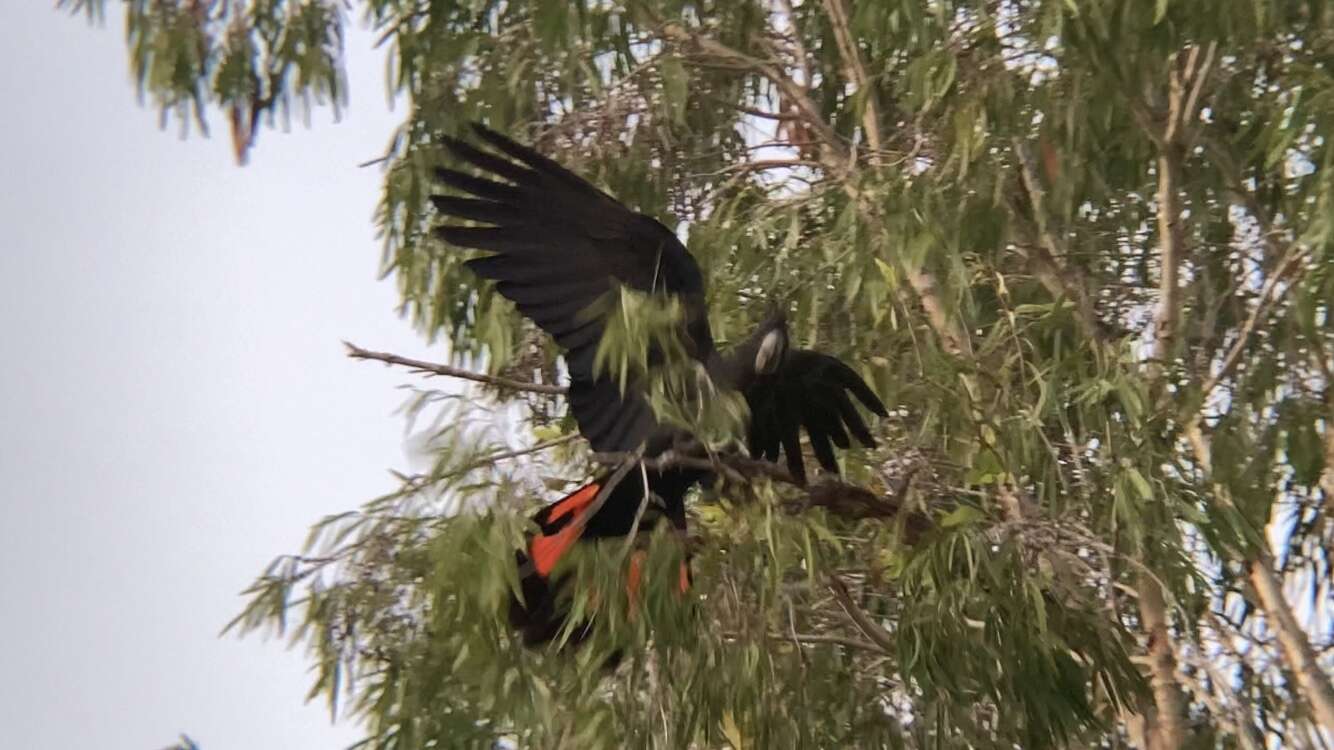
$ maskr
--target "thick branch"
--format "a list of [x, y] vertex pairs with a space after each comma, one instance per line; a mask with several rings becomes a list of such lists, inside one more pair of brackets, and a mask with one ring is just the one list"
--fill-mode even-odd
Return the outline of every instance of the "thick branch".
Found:
[[1163, 750], [1184, 747], [1186, 738], [1186, 704], [1176, 672], [1176, 661], [1168, 625], [1167, 607], [1161, 583], [1152, 574], [1140, 573], [1136, 584], [1142, 628], [1146, 634], [1151, 688], [1157, 710], [1154, 722], [1155, 747]]
[[1179, 190], [1181, 162], [1181, 150], [1176, 144], [1168, 144], [1161, 150], [1157, 160], [1158, 186], [1156, 197], [1160, 263], [1159, 301], [1154, 320], [1152, 379], [1157, 380], [1171, 355], [1179, 326], [1181, 304], [1181, 293], [1179, 280], [1184, 238]]
[[1285, 660], [1301, 689], [1300, 694], [1309, 704], [1317, 723], [1327, 731], [1334, 732], [1334, 687], [1328, 675], [1323, 672], [1305, 631], [1300, 627], [1286, 598], [1280, 581], [1274, 570], [1274, 563], [1267, 551], [1261, 549], [1256, 559], [1248, 562], [1249, 579], [1257, 594], [1261, 606], [1277, 633]]
[[[1271, 627], [1276, 631], [1285, 662], [1301, 689], [1300, 694], [1308, 703], [1317, 722], [1327, 730], [1334, 731], [1334, 683], [1322, 670], [1308, 636], [1297, 621], [1285, 595], [1272, 558], [1263, 539], [1257, 547], [1253, 558], [1246, 563], [1248, 578]], [[1212, 476], [1212, 449], [1208, 438], [1196, 424], [1186, 431], [1198, 465], [1207, 475]], [[1212, 490], [1219, 504], [1239, 513], [1228, 488], [1220, 483], [1212, 482]]]
[[921, 269], [905, 269], [905, 276], [916, 294], [932, 327], [940, 338], [946, 351], [956, 356], [970, 356], [972, 351], [971, 340], [964, 330], [950, 314], [944, 303], [935, 275]]
[[404, 357], [390, 353], [365, 350], [344, 340], [348, 356], [354, 359], [380, 361], [390, 365], [396, 365], [410, 368], [411, 372], [419, 374], [448, 376], [486, 384], [508, 390], [554, 395], [563, 395], [568, 391], [565, 387], [551, 384], [529, 383], [475, 372], [442, 364], [428, 362]]
[[[901, 478], [899, 486], [891, 489], [891, 494], [883, 495], [832, 477], [824, 477], [809, 485], [801, 484], [783, 465], [735, 454], [707, 456], [696, 453], [698, 446], [693, 445], [668, 451], [640, 462], [647, 470], [658, 471], [671, 468], [689, 468], [716, 473], [732, 484], [748, 485], [752, 479], [761, 477], [805, 490], [806, 495], [802, 500], [789, 504], [786, 509], [794, 513], [814, 507], [822, 507], [837, 516], [850, 519], [895, 518], [903, 515], [905, 497], [915, 472], [911, 470]], [[914, 512], [904, 517], [905, 541], [911, 544], [934, 525], [925, 514]], [[617, 465], [631, 455], [624, 453], [596, 453], [592, 460], [605, 465]]]
[[[1173, 69], [1169, 80], [1168, 109], [1163, 130], [1158, 130], [1144, 114], [1139, 121], [1158, 148], [1157, 167], [1158, 183], [1156, 194], [1160, 269], [1159, 301], [1155, 312], [1151, 361], [1146, 369], [1150, 382], [1160, 384], [1173, 351], [1179, 327], [1182, 302], [1179, 275], [1184, 246], [1180, 185], [1183, 148], [1179, 139], [1190, 117], [1185, 100], [1189, 76], [1201, 70], [1196, 66], [1198, 48], [1192, 51], [1185, 73]], [[1152, 721], [1152, 734], [1156, 748], [1180, 748], [1187, 740], [1186, 716], [1187, 706], [1176, 672], [1176, 658], [1169, 630], [1169, 616], [1162, 584], [1146, 570], [1136, 577], [1141, 625], [1146, 637], [1150, 682], [1157, 712]], [[1136, 112], [1143, 113], [1143, 107], [1135, 107]]]
[[[1323, 501], [1327, 506], [1334, 502], [1334, 430], [1327, 428], [1325, 435], [1325, 465], [1320, 478], [1320, 486], [1324, 495]], [[1327, 386], [1326, 395], [1326, 402], [1329, 403], [1331, 398], [1329, 388], [1334, 386]]]
[[1053, 296], [1067, 298], [1075, 303], [1076, 319], [1089, 337], [1100, 342], [1106, 340], [1106, 330], [1099, 320], [1088, 280], [1078, 268], [1062, 261], [1071, 255], [1048, 226], [1045, 202], [1045, 192], [1038, 176], [1033, 155], [1024, 141], [1016, 138], [1012, 144], [1020, 165], [1021, 177], [1033, 214], [1038, 242], [1028, 256], [1040, 281]]
[[660, 23], [661, 34], [666, 39], [687, 48], [692, 48], [704, 56], [715, 58], [741, 69], [751, 70], [772, 82], [806, 123], [817, 131], [824, 145], [835, 154], [841, 166], [845, 166], [848, 158], [847, 148], [833, 128], [823, 118], [818, 107], [810, 98], [806, 89], [786, 74], [775, 61], [760, 59], [734, 49], [708, 36], [693, 33], [678, 22]]
[[825, 0], [824, 5], [832, 27], [839, 50], [847, 68], [847, 75], [856, 87], [857, 92], [864, 95], [864, 108], [862, 118], [863, 129], [871, 152], [871, 164], [878, 164], [882, 141], [878, 101], [875, 90], [871, 86], [855, 40], [851, 32], [845, 0]]

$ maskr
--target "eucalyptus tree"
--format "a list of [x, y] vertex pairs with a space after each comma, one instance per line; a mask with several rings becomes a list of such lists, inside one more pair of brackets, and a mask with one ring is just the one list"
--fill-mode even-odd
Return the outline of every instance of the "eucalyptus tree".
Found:
[[[141, 93], [183, 124], [227, 121], [240, 159], [255, 156], [260, 128], [305, 107], [343, 104], [343, 33], [355, 12], [389, 51], [389, 86], [409, 107], [383, 158], [384, 269], [399, 282], [405, 318], [449, 352], [443, 365], [352, 347], [351, 354], [478, 382], [473, 400], [423, 388], [413, 413], [437, 417], [437, 464], [384, 497], [316, 525], [307, 555], [282, 556], [257, 580], [238, 629], [278, 629], [310, 647], [319, 675], [312, 691], [364, 721], [371, 747], [487, 746], [503, 737], [533, 747], [1305, 746], [1334, 742], [1330, 604], [1334, 448], [1331, 346], [1334, 9], [1319, 0], [1028, 1], [674, 0], [368, 0], [346, 5], [329, 0], [135, 0], [125, 3], [131, 65]], [[843, 480], [800, 485], [771, 466], [723, 452], [719, 482], [690, 499], [695, 580], [687, 598], [674, 592], [681, 545], [661, 537], [649, 543], [644, 592], [631, 604], [620, 591], [625, 545], [608, 544], [576, 561], [583, 592], [571, 605], [594, 618], [594, 635], [577, 650], [526, 650], [503, 623], [525, 512], [591, 470], [588, 452], [572, 437], [555, 349], [432, 237], [432, 171], [445, 160], [441, 141], [477, 119], [552, 156], [632, 207], [673, 225], [707, 275], [709, 315], [718, 339], [741, 337], [772, 298], [787, 307], [794, 342], [857, 362], [892, 414], [878, 426], [879, 449], [847, 454]], [[614, 359], [641, 349], [661, 310], [629, 309], [603, 344]], [[98, 17], [99, 0], [66, 0], [65, 6]], [[631, 655], [611, 672], [602, 667], [613, 649]]]

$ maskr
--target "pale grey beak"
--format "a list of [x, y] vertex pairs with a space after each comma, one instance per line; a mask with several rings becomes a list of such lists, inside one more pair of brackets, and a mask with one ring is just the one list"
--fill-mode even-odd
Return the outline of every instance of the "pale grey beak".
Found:
[[764, 336], [757, 351], [754, 363], [756, 374], [769, 375], [776, 371], [783, 358], [786, 342], [785, 332], [781, 330], [773, 330]]

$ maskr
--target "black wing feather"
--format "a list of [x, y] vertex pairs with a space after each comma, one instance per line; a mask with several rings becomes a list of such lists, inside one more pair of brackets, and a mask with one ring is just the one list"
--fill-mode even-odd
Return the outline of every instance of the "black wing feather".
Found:
[[[441, 225], [435, 232], [448, 243], [492, 253], [466, 263], [478, 276], [497, 281], [497, 290], [564, 347], [571, 380], [570, 407], [581, 430], [597, 451], [633, 450], [656, 426], [644, 397], [632, 388], [623, 393], [617, 384], [593, 373], [592, 362], [606, 324], [595, 305], [621, 284], [640, 291], [679, 295], [698, 308], [693, 318], [703, 320], [703, 279], [697, 264], [672, 232], [652, 218], [632, 211], [555, 161], [482, 126], [474, 126], [475, 134], [498, 154], [455, 138], [442, 140], [454, 157], [482, 173], [480, 177], [445, 167], [435, 170], [439, 182], [466, 195], [432, 196], [433, 205], [442, 216], [480, 223], [487, 226]], [[705, 359], [711, 354], [711, 340], [697, 341], [696, 356]]]

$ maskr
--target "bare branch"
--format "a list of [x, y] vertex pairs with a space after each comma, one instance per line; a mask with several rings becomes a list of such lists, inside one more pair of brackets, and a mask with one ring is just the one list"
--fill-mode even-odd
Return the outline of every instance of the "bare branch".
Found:
[[[1267, 616], [1269, 624], [1277, 634], [1283, 658], [1301, 689], [1299, 694], [1309, 703], [1316, 720], [1326, 729], [1334, 732], [1334, 684], [1321, 668], [1309, 638], [1296, 619], [1283, 591], [1282, 583], [1275, 571], [1274, 561], [1262, 536], [1251, 559], [1247, 561], [1248, 580], [1253, 588], [1260, 608]], [[1187, 437], [1200, 467], [1208, 475], [1212, 475], [1212, 445], [1197, 423], [1187, 430]], [[1211, 478], [1211, 487], [1218, 504], [1240, 513], [1228, 488]]]
[[870, 157], [872, 165], [878, 165], [882, 142], [879, 106], [875, 90], [871, 85], [854, 38], [850, 28], [845, 0], [824, 0], [824, 6], [834, 32], [839, 52], [845, 63], [848, 77], [856, 87], [857, 93], [865, 95], [862, 122], [863, 128], [871, 153]]
[[[781, 633], [767, 633], [764, 637], [768, 640], [776, 642], [796, 642], [803, 645], [823, 644], [838, 645], [883, 655], [887, 652], [876, 644], [872, 642], [855, 638], [833, 634], [810, 634], [797, 632], [785, 634]], [[723, 639], [741, 639], [743, 635], [736, 633], [723, 633]]]
[[1181, 161], [1180, 146], [1170, 142], [1161, 149], [1157, 160], [1158, 186], [1156, 198], [1159, 239], [1160, 273], [1159, 302], [1154, 319], [1154, 341], [1152, 354], [1151, 379], [1157, 380], [1169, 358], [1178, 332], [1181, 307], [1180, 272], [1184, 240], [1184, 230], [1181, 219], [1182, 209], [1179, 192]]
[[[785, 509], [795, 513], [814, 507], [822, 507], [837, 516], [850, 519], [895, 518], [903, 515], [905, 497], [916, 472], [915, 468], [907, 471], [889, 495], [883, 495], [827, 475], [808, 485], [799, 482], [786, 467], [776, 463], [735, 454], [706, 456], [695, 453], [697, 444], [679, 449], [669, 450], [653, 458], [641, 460], [642, 465], [649, 470], [659, 471], [671, 468], [688, 468], [717, 473], [732, 484], [748, 485], [753, 478], [762, 477], [780, 483], [804, 489], [807, 493], [801, 501], [788, 504]], [[905, 541], [912, 543], [934, 525], [924, 513], [914, 512], [904, 517]], [[605, 465], [616, 465], [632, 454], [620, 453], [595, 453], [592, 460]]]
[[1263, 548], [1254, 560], [1248, 563], [1249, 580], [1256, 590], [1260, 604], [1277, 633], [1285, 660], [1301, 689], [1300, 695], [1309, 703], [1317, 723], [1328, 731], [1334, 732], [1334, 687], [1328, 674], [1323, 671], [1305, 631], [1300, 626], [1284, 594], [1282, 584], [1275, 573], [1272, 557]]
[[1069, 257], [1069, 252], [1047, 226], [1045, 192], [1038, 176], [1033, 156], [1026, 143], [1015, 137], [1012, 147], [1020, 165], [1021, 177], [1033, 214], [1039, 242], [1033, 247], [1029, 258], [1039, 279], [1052, 295], [1070, 299], [1075, 303], [1076, 319], [1089, 337], [1100, 342], [1107, 338], [1106, 330], [1099, 320], [1088, 280], [1078, 268], [1062, 261]]
[[[1201, 389], [1201, 409], [1217, 386], [1229, 376], [1239, 363], [1243, 354], [1261, 322], [1278, 299], [1279, 285], [1290, 278], [1298, 277], [1304, 268], [1305, 252], [1299, 244], [1293, 244], [1268, 277], [1250, 314], [1239, 329], [1236, 338], [1224, 357], [1218, 371], [1207, 379]], [[1198, 411], [1191, 421], [1198, 420]]]
[[859, 607], [852, 597], [846, 585], [840, 577], [834, 575], [829, 578], [830, 588], [845, 613], [848, 617], [867, 638], [886, 653], [893, 653], [895, 649], [893, 638], [883, 627], [873, 621], [869, 615]]
[[[1199, 48], [1192, 47], [1184, 71], [1172, 69], [1168, 83], [1168, 109], [1163, 130], [1157, 130], [1143, 105], [1136, 100], [1133, 108], [1140, 123], [1158, 148], [1156, 167], [1158, 182], [1156, 197], [1160, 272], [1159, 299], [1153, 322], [1152, 360], [1148, 363], [1147, 376], [1150, 383], [1161, 383], [1179, 331], [1182, 303], [1180, 283], [1180, 267], [1183, 260], [1185, 236], [1180, 191], [1183, 148], [1180, 137], [1190, 117], [1185, 89], [1195, 74], [1208, 72], [1198, 62]], [[1157, 711], [1151, 725], [1156, 747], [1173, 748], [1184, 746], [1188, 735], [1186, 724], [1187, 705], [1177, 673], [1177, 662], [1169, 629], [1170, 621], [1162, 583], [1145, 573], [1139, 573], [1136, 584], [1141, 627], [1145, 633], [1150, 683]]]
[[661, 35], [666, 39], [707, 58], [713, 58], [737, 69], [749, 70], [761, 75], [773, 83], [793, 106], [804, 122], [817, 131], [824, 145], [835, 154], [840, 166], [846, 165], [848, 158], [848, 149], [836, 132], [824, 119], [804, 88], [783, 71], [775, 61], [757, 58], [734, 49], [710, 37], [695, 33], [677, 22], [659, 22]]
[[390, 353], [365, 350], [349, 342], [344, 341], [348, 356], [354, 359], [380, 361], [387, 364], [406, 367], [416, 374], [447, 376], [478, 382], [508, 390], [553, 395], [563, 395], [568, 392], [566, 387], [551, 384], [529, 383], [475, 372], [442, 364], [413, 359]]
[[759, 118], [780, 121], [790, 121], [802, 119], [801, 115], [789, 113], [773, 112], [745, 106], [722, 100], [715, 100], [744, 114]]

